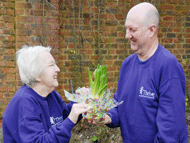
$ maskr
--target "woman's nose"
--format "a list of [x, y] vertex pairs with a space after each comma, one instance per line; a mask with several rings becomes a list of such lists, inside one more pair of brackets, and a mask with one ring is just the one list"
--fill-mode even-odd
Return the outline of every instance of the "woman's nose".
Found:
[[58, 66], [56, 64], [56, 71], [59, 72], [60, 72], [60, 70]]

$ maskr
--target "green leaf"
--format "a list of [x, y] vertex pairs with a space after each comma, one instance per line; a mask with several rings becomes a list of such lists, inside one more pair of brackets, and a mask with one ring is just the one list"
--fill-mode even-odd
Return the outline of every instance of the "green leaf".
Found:
[[97, 140], [97, 136], [92, 136], [91, 139], [92, 142], [95, 142]]
[[108, 85], [107, 86], [107, 82], [108, 76], [107, 69], [106, 65], [99, 65], [98, 63], [97, 68], [93, 73], [94, 81], [93, 80], [89, 67], [88, 69], [89, 79], [92, 92], [93, 97], [95, 98], [95, 95], [101, 96], [104, 92]]

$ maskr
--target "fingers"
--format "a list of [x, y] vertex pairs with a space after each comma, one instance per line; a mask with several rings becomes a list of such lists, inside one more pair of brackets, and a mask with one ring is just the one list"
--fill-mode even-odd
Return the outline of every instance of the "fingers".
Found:
[[89, 88], [83, 87], [78, 89], [77, 89], [75, 93], [78, 94], [82, 95], [83, 96], [87, 96], [89, 93]]
[[87, 104], [83, 103], [79, 103], [77, 104], [73, 104], [73, 107], [72, 107], [74, 111], [78, 114], [85, 113], [86, 112], [90, 112], [90, 108], [91, 109], [93, 108], [91, 107]]
[[90, 112], [91, 108], [88, 104], [83, 103], [79, 103], [77, 104], [73, 104], [73, 106], [70, 113], [68, 117], [69, 117], [70, 120], [74, 123], [76, 123], [78, 119], [78, 116], [83, 113], [88, 112]]
[[99, 120], [95, 120], [97, 119], [93, 118], [87, 122], [97, 125], [103, 125], [111, 123], [111, 120], [110, 115], [109, 117], [106, 113], [105, 115], [106, 116], [102, 118]]

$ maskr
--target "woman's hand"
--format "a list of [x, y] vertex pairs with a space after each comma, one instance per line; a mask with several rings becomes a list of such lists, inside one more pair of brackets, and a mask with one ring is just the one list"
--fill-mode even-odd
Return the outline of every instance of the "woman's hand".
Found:
[[77, 103], [73, 104], [71, 111], [68, 117], [74, 124], [76, 124], [78, 120], [78, 118], [80, 114], [88, 112], [89, 113], [92, 108], [87, 104], [83, 103]]

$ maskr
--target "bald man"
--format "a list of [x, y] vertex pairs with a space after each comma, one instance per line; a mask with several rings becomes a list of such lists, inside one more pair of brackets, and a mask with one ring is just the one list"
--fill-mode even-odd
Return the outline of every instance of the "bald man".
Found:
[[[161, 45], [159, 44], [158, 39], [159, 17], [159, 13], [155, 6], [149, 3], [145, 2], [135, 6], [128, 12], [125, 25], [126, 27], [126, 39], [128, 39], [131, 45], [131, 50], [134, 51], [134, 54], [126, 58], [122, 64], [120, 70], [120, 75], [118, 83], [118, 87], [114, 97], [118, 102], [124, 101], [123, 104], [110, 110], [105, 117], [103, 123], [110, 127], [120, 127], [124, 143], [188, 143], [188, 134], [185, 113], [185, 93], [186, 83], [184, 73], [182, 67], [173, 54], [172, 54]], [[100, 123], [92, 122], [96, 125]]]

